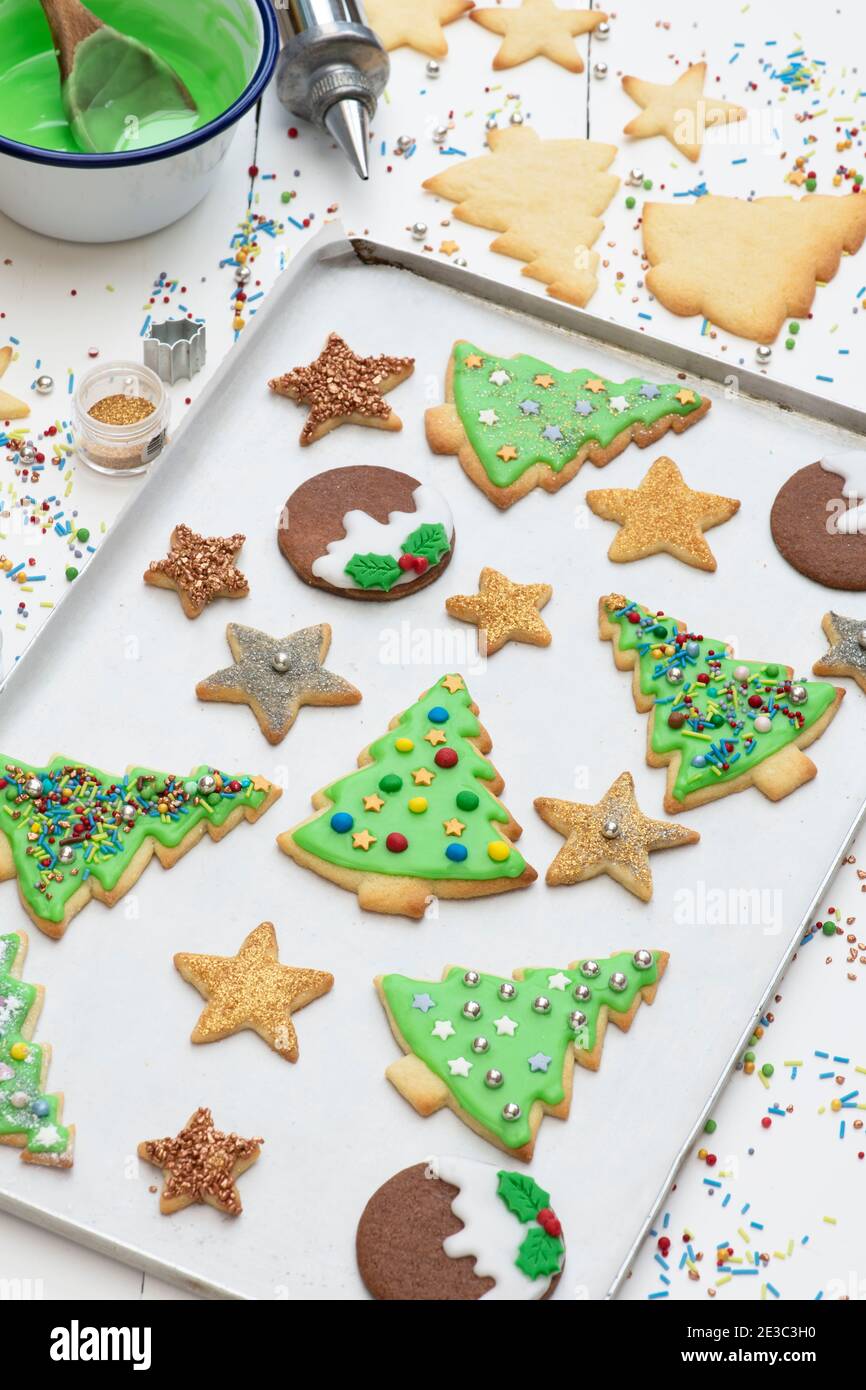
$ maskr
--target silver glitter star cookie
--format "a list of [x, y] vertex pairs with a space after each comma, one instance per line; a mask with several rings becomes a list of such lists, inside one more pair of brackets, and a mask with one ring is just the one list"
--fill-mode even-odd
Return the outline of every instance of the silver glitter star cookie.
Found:
[[197, 684], [196, 692], [200, 700], [247, 704], [252, 709], [267, 740], [272, 744], [279, 744], [290, 730], [301, 705], [348, 705], [357, 703], [363, 698], [357, 689], [341, 677], [325, 669], [322, 664], [330, 647], [331, 629], [328, 624], [315, 625], [277, 639], [248, 626], [229, 624], [225, 632], [235, 664], [212, 674]]
[[813, 672], [818, 675], [852, 677], [866, 693], [866, 618], [861, 619], [851, 618], [830, 611], [822, 618], [822, 629], [831, 645], [827, 653], [813, 664]]

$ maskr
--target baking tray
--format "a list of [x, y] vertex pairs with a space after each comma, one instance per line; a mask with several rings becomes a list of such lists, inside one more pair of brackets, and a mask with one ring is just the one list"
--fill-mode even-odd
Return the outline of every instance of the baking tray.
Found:
[[[202, 760], [265, 774], [285, 786], [284, 797], [260, 823], [200, 846], [166, 876], [153, 864], [115, 910], [92, 903], [57, 944], [33, 930], [25, 977], [47, 986], [38, 1039], [54, 1044], [50, 1086], [66, 1092], [66, 1118], [77, 1125], [76, 1167], [65, 1175], [21, 1164], [12, 1150], [0, 1152], [0, 1207], [211, 1297], [344, 1300], [365, 1296], [354, 1264], [354, 1227], [368, 1195], [395, 1171], [440, 1150], [497, 1162], [499, 1154], [446, 1111], [422, 1121], [383, 1079], [397, 1049], [370, 981], [388, 969], [434, 980], [453, 961], [500, 973], [644, 944], [669, 950], [672, 960], [653, 1007], [641, 1009], [628, 1036], [610, 1029], [599, 1073], [576, 1072], [571, 1118], [543, 1120], [531, 1170], [550, 1191], [568, 1235], [568, 1264], [556, 1298], [603, 1297], [615, 1289], [863, 816], [861, 770], [866, 704], [852, 684], [834, 723], [811, 751], [820, 775], [779, 805], [750, 790], [682, 817], [702, 832], [700, 845], [654, 856], [655, 896], [647, 907], [606, 879], [552, 891], [542, 873], [562, 842], [531, 810], [537, 794], [595, 800], [623, 768], [632, 769], [643, 810], [660, 816], [665, 774], [645, 765], [646, 724], [595, 625], [598, 594], [621, 590], [733, 642], [742, 656], [786, 661], [805, 673], [822, 648], [821, 613], [840, 600], [785, 565], [769, 539], [768, 512], [779, 483], [797, 467], [849, 442], [837, 407], [748, 373], [716, 390], [718, 365], [563, 306], [382, 245], [354, 242], [331, 226], [292, 264], [240, 345], [220, 367], [135, 502], [121, 518], [2, 696], [5, 755], [36, 762], [58, 751], [118, 771], [132, 761], [183, 770]], [[695, 572], [664, 556], [616, 567], [605, 558], [614, 528], [586, 514], [582, 497], [602, 476], [589, 464], [555, 497], [536, 491], [506, 514], [495, 510], [450, 458], [433, 458], [423, 435], [423, 407], [439, 402], [450, 345], [459, 336], [505, 355], [520, 350], [620, 379], [637, 374], [663, 380], [682, 369], [715, 399], [707, 419], [643, 452], [631, 447], [603, 471], [606, 484], [636, 483], [656, 455], [670, 452], [692, 484], [742, 498], [740, 514], [709, 534], [719, 572]], [[274, 836], [307, 814], [310, 792], [354, 766], [358, 752], [445, 669], [462, 669], [492, 737], [506, 803], [525, 828], [521, 849], [543, 878], [529, 890], [488, 901], [442, 902], [437, 918], [419, 923], [361, 913], [353, 896], [300, 869], [276, 850]], [[446, 576], [406, 602], [358, 605], [303, 587], [277, 551], [276, 524], [284, 499], [307, 476], [346, 463], [384, 463], [445, 489], [455, 512], [456, 552]], [[335, 990], [299, 1015], [300, 1062], [289, 1067], [249, 1033], [206, 1048], [187, 1042], [202, 1001], [171, 967], [175, 950], [234, 953], [247, 931], [264, 918], [276, 922], [283, 961], [333, 970]], [[194, 682], [228, 661], [224, 624], [239, 620], [278, 634], [324, 619], [335, 632], [328, 664], [364, 691], [359, 707], [305, 710], [283, 745], [270, 748], [248, 709], [198, 703]], [[360, 351], [416, 354], [416, 374], [393, 394], [403, 433], [340, 429], [307, 450], [297, 448], [302, 412], [266, 391], [268, 377], [313, 357], [334, 328]], [[235, 1223], [205, 1207], [162, 1218], [149, 1188], [159, 1175], [134, 1157], [138, 1140], [177, 1131], [198, 1104], [210, 1105], [220, 1126], [266, 1137], [261, 1161], [241, 1179], [245, 1213]], [[140, 576], [180, 519], [205, 532], [245, 531], [249, 599], [214, 605], [189, 625], [174, 596], [144, 587]], [[550, 580], [550, 649], [509, 646], [485, 665], [475, 657], [474, 631], [444, 615], [445, 596], [474, 589], [480, 567], [491, 562], [521, 581]], [[5, 931], [26, 923], [12, 883], [0, 887]], [[721, 891], [729, 920], [716, 921], [706, 907]], [[742, 893], [755, 920], [738, 920]], [[850, 410], [844, 424], [859, 430], [866, 422]]]

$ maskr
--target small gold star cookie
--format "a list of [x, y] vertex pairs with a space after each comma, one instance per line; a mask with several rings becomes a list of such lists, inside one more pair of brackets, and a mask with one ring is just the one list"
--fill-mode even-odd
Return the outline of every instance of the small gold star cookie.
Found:
[[695, 491], [686, 485], [676, 464], [670, 458], [660, 457], [652, 465], [636, 489], [596, 489], [586, 493], [586, 502], [593, 512], [606, 520], [618, 522], [622, 528], [614, 538], [608, 551], [608, 559], [617, 562], [628, 562], [665, 551], [684, 563], [712, 572], [717, 568], [716, 561], [703, 535], [703, 531], [728, 520], [739, 510], [740, 501], [713, 494]]
[[389, 51], [403, 46], [407, 46], [430, 57], [439, 58], [445, 57], [449, 49], [442, 27], [458, 19], [473, 7], [473, 0], [365, 0], [365, 9], [368, 23]]
[[268, 382], [272, 391], [309, 407], [309, 413], [300, 434], [300, 445], [306, 446], [343, 424], [355, 424], [391, 431], [402, 430], [402, 423], [383, 399], [384, 395], [409, 377], [414, 369], [414, 358], [389, 356], [359, 357], [338, 334], [332, 332], [318, 358], [306, 367], [300, 367]]
[[215, 1129], [210, 1109], [203, 1107], [196, 1111], [176, 1137], [142, 1142], [138, 1146], [138, 1157], [163, 1170], [164, 1183], [160, 1199], [160, 1212], [170, 1215], [192, 1204], [205, 1203], [229, 1215], [238, 1216], [243, 1208], [236, 1186], [236, 1179], [256, 1161], [260, 1153], [261, 1138], [245, 1139], [234, 1133], [227, 1134]]
[[702, 62], [688, 67], [673, 84], [654, 84], [632, 76], [623, 76], [622, 83], [624, 90], [644, 110], [627, 124], [623, 132], [636, 138], [663, 135], [688, 159], [694, 162], [700, 157], [704, 130], [711, 126], [744, 120], [748, 113], [742, 106], [702, 96], [707, 64]]
[[597, 804], [585, 804], [544, 797], [534, 800], [535, 810], [547, 824], [566, 837], [566, 841], [547, 870], [546, 881], [551, 886], [571, 885], [605, 873], [644, 902], [652, 896], [652, 877], [649, 860], [649, 852], [698, 842], [700, 833], [675, 823], [646, 818], [637, 804], [632, 775], [624, 771]]
[[822, 619], [822, 628], [831, 648], [813, 666], [813, 673], [823, 676], [839, 676], [853, 678], [864, 692], [866, 692], [866, 618], [860, 619], [848, 617], [830, 610]]
[[[0, 390], [0, 421], [19, 419], [29, 416], [30, 406], [5, 391]], [[8, 345], [0, 350], [0, 377], [3, 376], [11, 360], [13, 353], [12, 347]]]
[[298, 1041], [291, 1015], [331, 990], [334, 981], [331, 974], [317, 970], [286, 966], [279, 963], [276, 934], [272, 922], [263, 922], [247, 936], [236, 956], [228, 957], [179, 953], [174, 956], [175, 966], [184, 979], [196, 987], [207, 1001], [191, 1036], [193, 1043], [208, 1043], [221, 1040], [244, 1029], [252, 1029], [275, 1051], [287, 1061], [296, 1062], [298, 1055]]
[[496, 570], [486, 566], [481, 572], [478, 593], [474, 595], [455, 595], [446, 600], [446, 610], [454, 617], [476, 625], [479, 630], [479, 649], [490, 656], [510, 640], [538, 646], [549, 646], [552, 636], [538, 612], [547, 604], [553, 592], [550, 584], [516, 584]]
[[151, 563], [143, 576], [145, 583], [177, 592], [184, 612], [188, 618], [195, 619], [212, 600], [219, 598], [238, 598], [246, 596], [249, 590], [246, 578], [236, 567], [234, 562], [245, 541], [245, 535], [237, 534], [227, 537], [203, 537], [184, 524], [178, 524], [171, 533], [168, 557]]
[[574, 73], [583, 72], [584, 65], [574, 43], [575, 38], [594, 29], [609, 17], [601, 11], [562, 9], [550, 0], [523, 0], [517, 8], [482, 8], [472, 11], [470, 18], [495, 34], [502, 36], [503, 41], [493, 61], [493, 69], [500, 70], [517, 66], [537, 56], [543, 56]]

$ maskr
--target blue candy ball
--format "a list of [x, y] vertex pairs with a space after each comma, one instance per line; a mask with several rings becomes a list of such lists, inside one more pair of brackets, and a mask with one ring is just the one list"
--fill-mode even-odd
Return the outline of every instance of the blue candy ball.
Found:
[[332, 829], [340, 834], [344, 834], [350, 831], [354, 824], [354, 819], [352, 815], [346, 812], [337, 812], [331, 816], [330, 824]]
[[50, 1106], [48, 1101], [40, 1099], [33, 1102], [31, 1109], [35, 1115], [41, 1118], [48, 1116], [50, 1112]]
[[702, 754], [698, 754], [691, 760], [691, 765], [696, 768], [702, 768], [706, 766], [706, 757]]
[[700, 644], [695, 641], [688, 641], [685, 649], [687, 654], [692, 657], [697, 657], [700, 653]]
[[445, 855], [451, 862], [458, 863], [464, 862], [468, 856], [468, 850], [461, 844], [455, 843], [450, 845], [446, 848]]
[[449, 718], [449, 714], [448, 710], [441, 706], [433, 706], [428, 712], [428, 717], [431, 722], [437, 724], [445, 723]]

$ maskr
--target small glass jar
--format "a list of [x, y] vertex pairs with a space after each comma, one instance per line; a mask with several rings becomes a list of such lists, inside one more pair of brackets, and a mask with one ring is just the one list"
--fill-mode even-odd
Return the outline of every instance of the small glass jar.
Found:
[[166, 441], [170, 412], [170, 402], [161, 379], [149, 367], [133, 362], [116, 362], [96, 367], [81, 380], [75, 392], [75, 431], [78, 456], [98, 473], [132, 477], [145, 471], [162, 451]]

